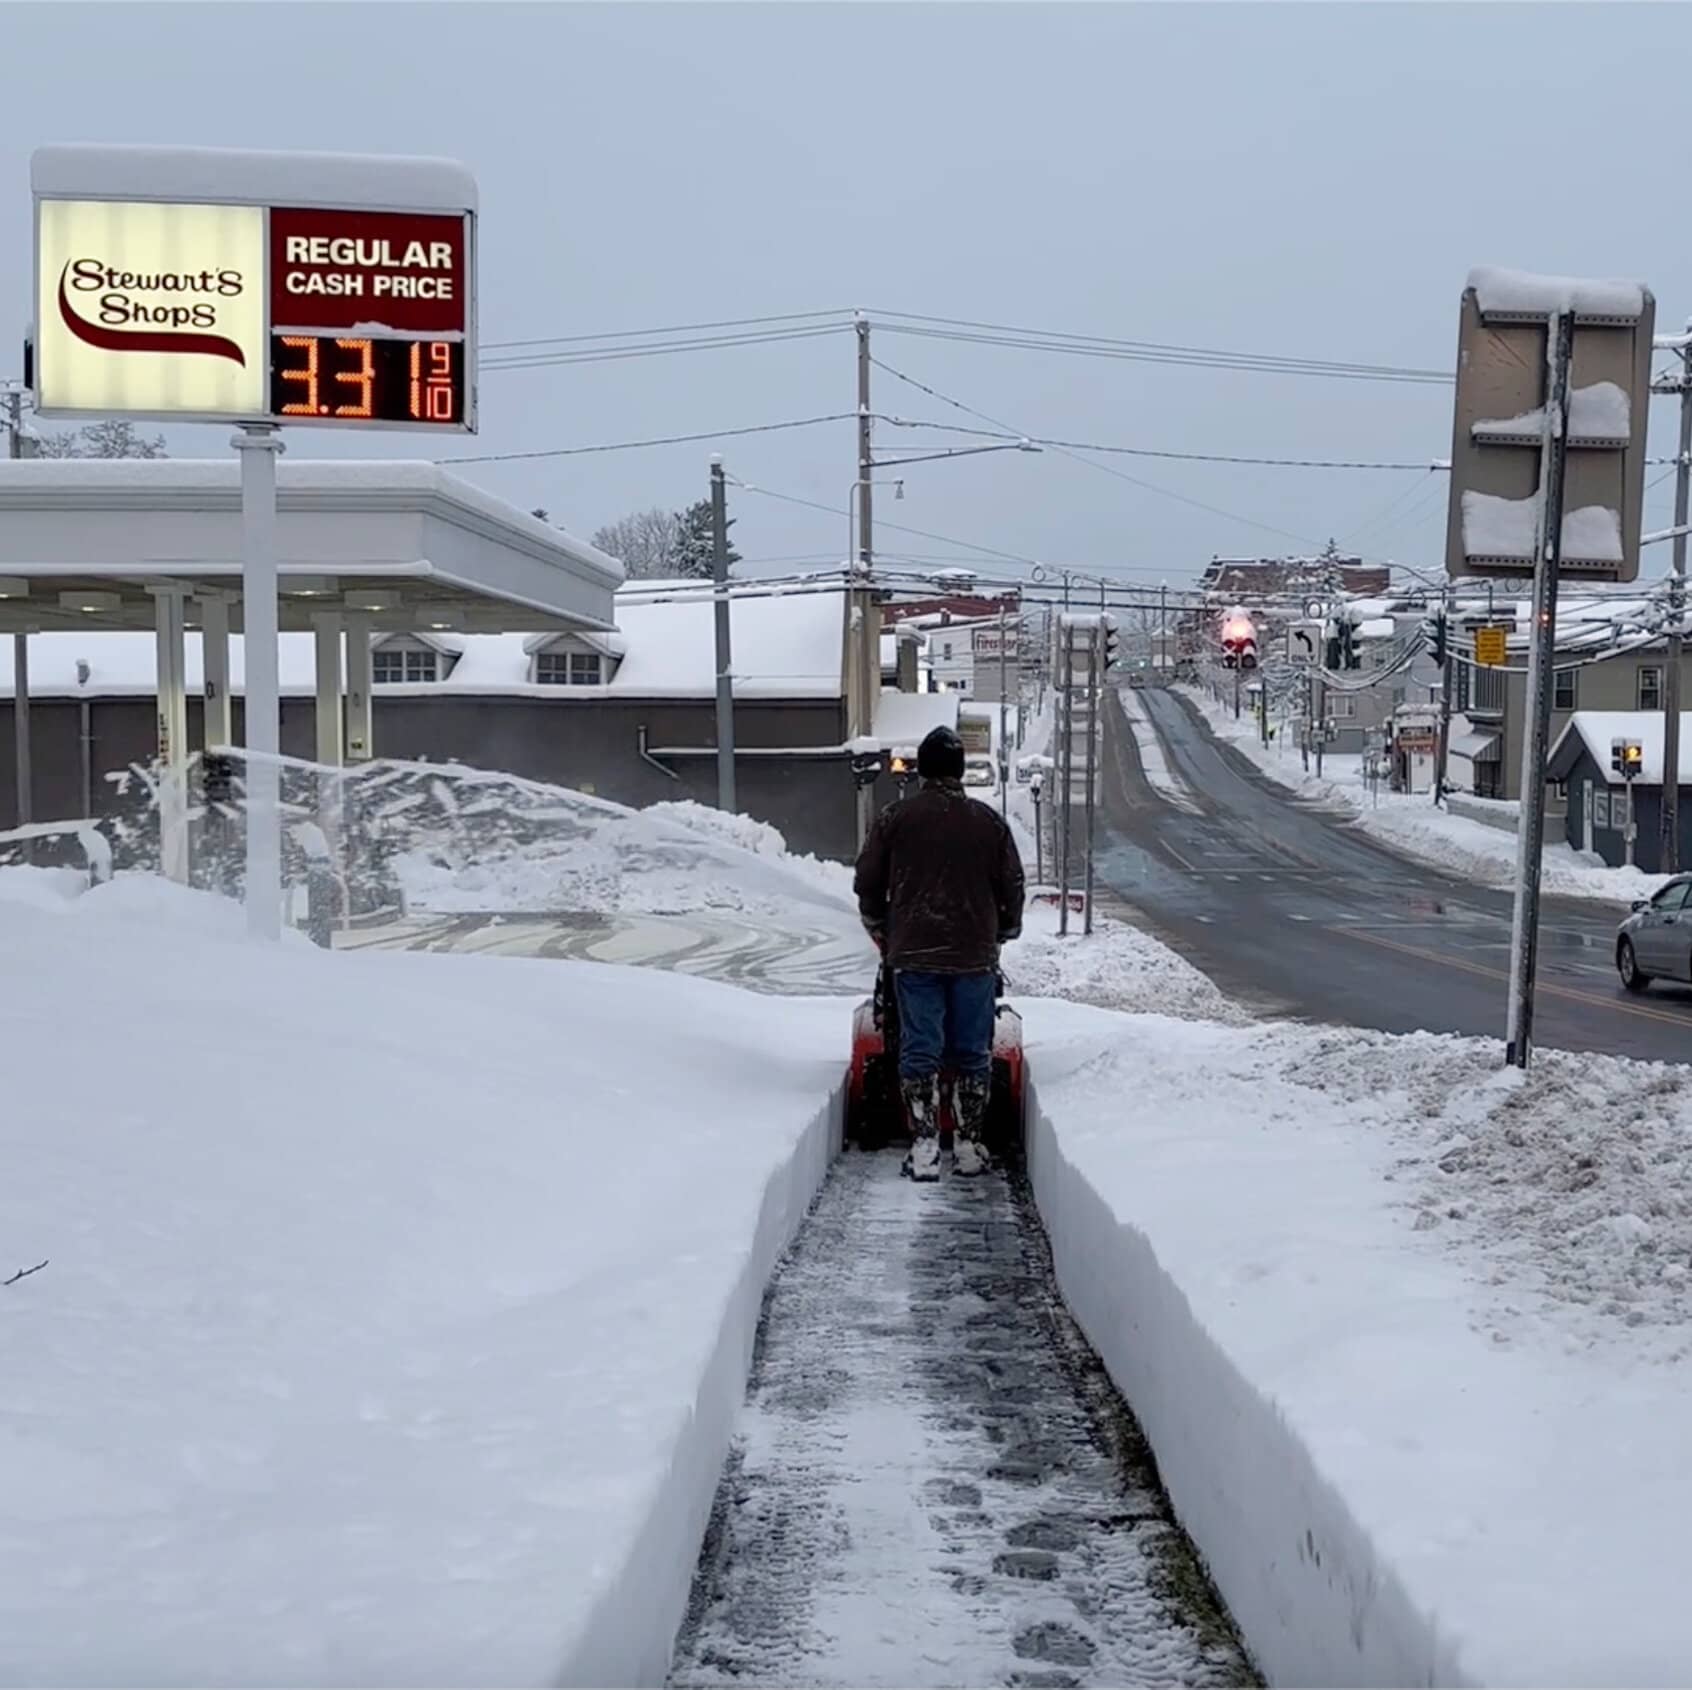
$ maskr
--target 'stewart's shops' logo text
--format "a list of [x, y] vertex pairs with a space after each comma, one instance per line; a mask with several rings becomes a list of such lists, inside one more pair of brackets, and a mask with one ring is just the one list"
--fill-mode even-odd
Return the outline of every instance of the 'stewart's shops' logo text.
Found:
[[42, 198], [37, 201], [37, 376], [42, 409], [50, 414], [94, 413], [212, 418], [264, 416], [266, 407], [265, 213], [257, 206]]
[[[228, 336], [214, 332], [218, 324], [218, 300], [239, 297], [246, 289], [245, 277], [237, 269], [135, 272], [85, 257], [67, 261], [59, 277], [58, 309], [66, 327], [80, 341], [106, 351], [205, 355], [226, 358], [243, 367], [247, 361], [242, 347]], [[79, 303], [94, 314], [90, 317], [78, 309]]]

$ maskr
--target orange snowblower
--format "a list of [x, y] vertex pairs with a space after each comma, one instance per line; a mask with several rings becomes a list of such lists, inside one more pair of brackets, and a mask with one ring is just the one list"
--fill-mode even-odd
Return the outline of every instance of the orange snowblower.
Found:
[[[872, 995], [855, 1008], [845, 1127], [846, 1140], [864, 1150], [877, 1150], [889, 1144], [906, 1142], [912, 1137], [901, 1097], [898, 1072], [899, 1032], [897, 1000], [891, 970], [884, 963], [878, 971]], [[1021, 1014], [1003, 1000], [1003, 981], [1000, 977], [992, 1048], [991, 1097], [984, 1135], [984, 1148], [999, 1161], [1020, 1160], [1023, 1149], [1025, 1070]], [[942, 1075], [941, 1148], [951, 1149], [953, 1133], [950, 1075]]]

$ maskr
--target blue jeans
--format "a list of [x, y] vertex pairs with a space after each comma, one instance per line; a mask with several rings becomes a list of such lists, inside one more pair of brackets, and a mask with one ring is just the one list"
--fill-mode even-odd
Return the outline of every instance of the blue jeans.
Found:
[[898, 970], [895, 976], [900, 1026], [900, 1077], [921, 1079], [933, 1076], [943, 1068], [958, 1074], [984, 1074], [989, 1073], [996, 1006], [996, 974], [992, 972], [957, 974]]

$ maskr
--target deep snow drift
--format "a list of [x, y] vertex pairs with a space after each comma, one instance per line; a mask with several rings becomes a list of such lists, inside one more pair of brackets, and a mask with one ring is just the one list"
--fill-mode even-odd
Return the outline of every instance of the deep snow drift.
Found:
[[44, 1260], [43, 1270], [0, 1290], [5, 1365], [0, 1397], [0, 1681], [11, 1683], [605, 1683], [660, 1676], [741, 1390], [763, 1281], [823, 1173], [844, 1057], [842, 1008], [812, 999], [782, 1006], [704, 981], [599, 966], [443, 957], [324, 955], [303, 942], [252, 948], [234, 905], [131, 876], [76, 898], [74, 877], [0, 871], [0, 941], [12, 985], [0, 1005], [7, 1108], [0, 1115], [0, 1278]]

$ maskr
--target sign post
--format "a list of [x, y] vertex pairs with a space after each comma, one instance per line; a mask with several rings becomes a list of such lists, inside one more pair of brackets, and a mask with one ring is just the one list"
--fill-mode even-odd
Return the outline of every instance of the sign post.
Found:
[[247, 903], [250, 933], [278, 937], [281, 922], [276, 471], [281, 425], [461, 433], [475, 431], [475, 184], [467, 170], [452, 161], [148, 147], [51, 146], [32, 155], [36, 290], [34, 409], [47, 418], [108, 417], [235, 424], [242, 504], [242, 621], [246, 671]]
[[1506, 1062], [1524, 1070], [1529, 1066], [1532, 1045], [1545, 801], [1544, 774], [1549, 746], [1558, 583], [1562, 544], [1569, 380], [1573, 348], [1574, 312], [1565, 309], [1549, 318], [1549, 379], [1544, 414], [1542, 501], [1534, 585], [1531, 641], [1526, 696], [1528, 714], [1521, 763], [1521, 813], [1512, 929], [1506, 1031]]
[[[1506, 1062], [1525, 1070], [1532, 1053], [1547, 755], [1551, 715], [1559, 576], [1565, 571], [1584, 578], [1632, 581], [1638, 573], [1654, 299], [1639, 283], [1532, 275], [1493, 269], [1471, 271], [1461, 302], [1447, 535], [1448, 575], [1533, 575], [1516, 876], [1507, 1000]], [[1476, 638], [1477, 662], [1502, 661], [1500, 634], [1481, 629]]]

